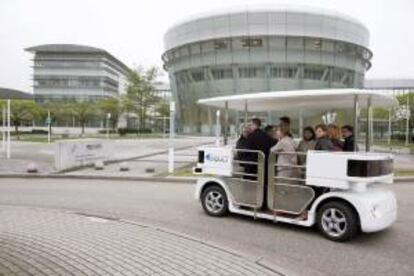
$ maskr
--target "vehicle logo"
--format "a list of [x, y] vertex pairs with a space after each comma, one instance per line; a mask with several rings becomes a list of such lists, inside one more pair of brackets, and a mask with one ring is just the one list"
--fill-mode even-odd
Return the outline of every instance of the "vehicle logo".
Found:
[[211, 154], [207, 154], [205, 157], [206, 160], [212, 162], [216, 162], [227, 163], [229, 159], [229, 157], [227, 156], [220, 156]]

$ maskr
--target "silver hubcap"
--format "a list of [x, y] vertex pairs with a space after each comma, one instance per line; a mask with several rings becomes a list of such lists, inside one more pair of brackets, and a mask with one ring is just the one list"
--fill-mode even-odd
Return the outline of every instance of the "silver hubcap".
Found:
[[340, 236], [344, 234], [347, 228], [347, 223], [346, 218], [343, 212], [335, 208], [329, 208], [324, 211], [321, 218], [321, 223], [324, 230], [327, 234], [331, 236], [336, 237]]
[[221, 193], [216, 191], [211, 191], [206, 195], [205, 200], [205, 205], [209, 212], [216, 213], [220, 212], [224, 207], [224, 199]]

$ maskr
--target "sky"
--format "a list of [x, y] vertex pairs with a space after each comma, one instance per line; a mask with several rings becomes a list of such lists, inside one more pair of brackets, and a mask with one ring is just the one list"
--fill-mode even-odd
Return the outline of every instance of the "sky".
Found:
[[[194, 14], [236, 6], [250, 6], [258, 4], [292, 4], [326, 8], [356, 17], [366, 25], [370, 31], [370, 48], [374, 53], [372, 68], [366, 73], [366, 78], [414, 78], [414, 0], [272, 0], [115, 0], [0, 0], [0, 86], [32, 92], [32, 54], [25, 52], [24, 48], [41, 44], [58, 43], [80, 44], [103, 48], [131, 67], [141, 66], [146, 67], [162, 65], [161, 56], [164, 50], [163, 37], [168, 28]], [[167, 79], [165, 72], [162, 78]]]

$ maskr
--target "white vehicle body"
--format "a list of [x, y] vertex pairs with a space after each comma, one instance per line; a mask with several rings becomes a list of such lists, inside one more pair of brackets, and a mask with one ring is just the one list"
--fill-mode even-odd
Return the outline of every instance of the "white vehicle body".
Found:
[[[329, 188], [330, 191], [318, 196], [309, 207], [306, 219], [299, 219], [276, 215], [258, 211], [244, 209], [234, 203], [233, 195], [226, 183], [226, 178], [233, 172], [220, 170], [219, 175], [204, 177], [200, 177], [197, 181], [195, 193], [195, 199], [200, 201], [202, 192], [207, 185], [216, 184], [221, 186], [225, 191], [228, 197], [230, 212], [254, 217], [264, 219], [310, 227], [315, 224], [316, 211], [320, 205], [328, 200], [342, 200], [352, 205], [358, 214], [361, 230], [364, 232], [374, 232], [382, 230], [388, 227], [394, 223], [397, 217], [397, 207], [395, 195], [387, 186], [393, 182], [393, 173], [380, 176], [368, 177], [353, 177], [347, 176], [346, 172], [348, 168], [347, 160], [376, 161], [392, 161], [393, 157], [390, 154], [364, 153], [324, 152], [312, 151], [307, 154], [307, 160], [308, 164], [305, 185]], [[217, 162], [199, 163], [196, 168], [202, 169], [202, 173], [210, 174], [215, 173], [215, 168], [218, 167], [218, 163], [227, 163], [222, 167], [231, 168], [230, 164], [231, 160], [226, 157], [231, 155], [232, 147], [203, 147], [198, 150], [203, 151], [205, 156], [211, 154], [215, 156]], [[222, 156], [226, 158], [220, 159]]]
[[[224, 215], [227, 211], [248, 216], [309, 227], [316, 224], [320, 230], [327, 238], [337, 241], [344, 241], [356, 235], [358, 231], [367, 232], [376, 232], [391, 226], [397, 218], [397, 202], [394, 194], [389, 187], [393, 182], [393, 156], [389, 154], [365, 152], [342, 152], [310, 151], [306, 153], [288, 152], [270, 153], [266, 158], [262, 151], [240, 150], [226, 145], [220, 146], [199, 148], [199, 160], [193, 172], [200, 176], [196, 184], [195, 198], [200, 201], [207, 214], [214, 216]], [[359, 104], [366, 103], [370, 115], [372, 103], [382, 107], [391, 107], [396, 105], [396, 100], [390, 96], [376, 91], [353, 89], [325, 89], [321, 90], [271, 92], [226, 96], [199, 100], [200, 104], [218, 108], [225, 108], [225, 119], [229, 118], [226, 110], [230, 109], [247, 112], [249, 106], [251, 111], [286, 110], [331, 110], [335, 108], [354, 108], [354, 126], [358, 126]], [[283, 154], [306, 155], [306, 165], [277, 164], [277, 156]], [[298, 177], [294, 178], [280, 172], [284, 170], [296, 170]], [[368, 126], [366, 133], [366, 150], [369, 151], [370, 131]], [[228, 141], [224, 133], [224, 143]]]

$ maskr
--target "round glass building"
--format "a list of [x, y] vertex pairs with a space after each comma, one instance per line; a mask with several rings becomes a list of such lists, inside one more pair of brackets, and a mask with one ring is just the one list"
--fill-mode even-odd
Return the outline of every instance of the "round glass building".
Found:
[[361, 22], [346, 15], [330, 11], [311, 8], [281, 7], [237, 9], [207, 14], [189, 19], [170, 28], [165, 35], [164, 40], [166, 50], [162, 57], [165, 68], [169, 74], [171, 86], [176, 102], [181, 131], [188, 133], [211, 132], [208, 124], [212, 122], [212, 111], [196, 105], [197, 99], [223, 95], [284, 90], [363, 87], [365, 71], [371, 67], [372, 52], [368, 49], [369, 39], [369, 31]]

